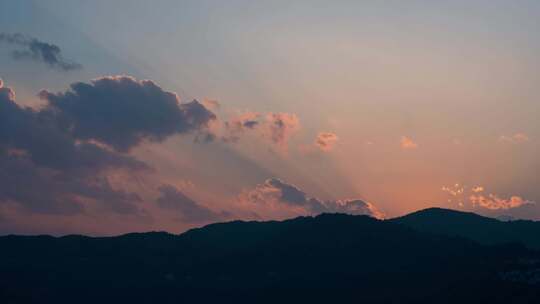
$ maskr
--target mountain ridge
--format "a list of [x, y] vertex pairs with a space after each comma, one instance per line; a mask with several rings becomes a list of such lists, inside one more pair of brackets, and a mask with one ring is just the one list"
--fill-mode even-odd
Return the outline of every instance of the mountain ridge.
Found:
[[[294, 303], [299, 302], [324, 303], [331, 301], [342, 303], [455, 303], [506, 303], [528, 303], [540, 301], [540, 253], [516, 242], [484, 244], [462, 236], [431, 232], [412, 227], [410, 219], [434, 218], [433, 212], [444, 215], [445, 211], [428, 211], [403, 220], [379, 220], [368, 216], [337, 214], [325, 214], [278, 221], [236, 221], [212, 224], [176, 235], [165, 232], [133, 233], [114, 237], [88, 237], [75, 235], [59, 237], [5, 236], [0, 238], [0, 299], [7, 303], [55, 303], [113, 303], [120, 302], [143, 303], [176, 303], [180, 302], [221, 303]], [[460, 213], [450, 213], [461, 219]]]

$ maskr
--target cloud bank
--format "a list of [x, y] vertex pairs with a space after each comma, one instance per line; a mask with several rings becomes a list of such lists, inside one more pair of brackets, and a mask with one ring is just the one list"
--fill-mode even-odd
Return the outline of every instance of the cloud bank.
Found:
[[317, 198], [311, 197], [301, 189], [293, 185], [276, 178], [267, 179], [264, 183], [257, 185], [254, 189], [244, 192], [240, 199], [244, 200], [252, 204], [261, 205], [269, 205], [276, 204], [302, 210], [306, 214], [313, 215], [323, 213], [346, 213], [360, 215], [367, 215], [379, 218], [383, 218], [383, 214], [372, 204], [359, 199], [351, 199], [323, 201]]
[[139, 195], [116, 188], [110, 180], [109, 174], [122, 171], [134, 174], [149, 172], [151, 167], [126, 152], [144, 141], [161, 141], [170, 136], [204, 129], [209, 121], [215, 119], [215, 115], [198, 102], [181, 103], [174, 93], [166, 92], [150, 80], [139, 81], [129, 76], [112, 76], [95, 79], [90, 83], [76, 83], [71, 85], [71, 89], [62, 93], [41, 92], [40, 96], [48, 102], [40, 109], [25, 108], [16, 103], [14, 91], [0, 83], [0, 184], [0, 203], [13, 205], [27, 212], [55, 214], [71, 214], [84, 213], [87, 206], [96, 205], [101, 209], [123, 214], [142, 214], [138, 203], [142, 200]]
[[179, 97], [174, 93], [166, 91], [150, 80], [143, 80], [139, 81], [129, 76], [108, 76], [95, 79], [88, 83], [78, 82], [71, 85], [69, 91], [54, 93], [44, 90], [38, 95], [48, 102], [49, 106], [72, 132], [75, 137], [85, 140], [93, 139], [109, 145], [120, 151], [126, 151], [135, 146], [144, 140], [159, 142], [172, 135], [191, 132], [205, 128], [211, 120], [217, 119], [215, 115], [196, 100], [188, 103], [180, 103]]

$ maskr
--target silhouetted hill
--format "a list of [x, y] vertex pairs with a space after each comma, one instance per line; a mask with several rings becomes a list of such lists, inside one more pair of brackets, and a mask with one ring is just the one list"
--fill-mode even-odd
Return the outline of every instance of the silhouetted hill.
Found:
[[432, 233], [441, 235], [465, 237], [484, 244], [497, 244], [513, 242], [518, 242], [534, 249], [540, 250], [540, 222], [524, 220], [502, 221], [496, 219], [485, 217], [472, 213], [446, 209], [436, 208], [431, 208], [418, 211], [399, 218], [391, 219], [391, 222], [400, 223], [422, 232]]
[[46, 236], [0, 236], [0, 303], [289, 303], [539, 303], [540, 254], [517, 244], [482, 245], [468, 239], [422, 232], [391, 221], [381, 221], [369, 217], [338, 214], [324, 214], [316, 217], [301, 217], [285, 221], [253, 222], [237, 221], [210, 225], [178, 235], [157, 232], [131, 234], [115, 237], [94, 238], [81, 236], [52, 237]]

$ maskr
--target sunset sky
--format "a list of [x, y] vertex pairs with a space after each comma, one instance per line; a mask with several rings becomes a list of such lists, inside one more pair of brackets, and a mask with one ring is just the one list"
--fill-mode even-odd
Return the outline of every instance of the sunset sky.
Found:
[[432, 206], [471, 211], [481, 214], [540, 220], [540, 1], [498, 1], [154, 1], [16, 1], [0, 0], [0, 234], [69, 234], [112, 235], [135, 231], [164, 230], [176, 233], [216, 221], [281, 219], [324, 212], [343, 212], [389, 218]]

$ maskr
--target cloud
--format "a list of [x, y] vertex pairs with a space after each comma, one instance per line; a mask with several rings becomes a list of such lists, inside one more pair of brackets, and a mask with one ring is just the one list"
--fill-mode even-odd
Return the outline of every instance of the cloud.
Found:
[[18, 48], [11, 52], [12, 58], [19, 60], [24, 60], [28, 59], [45, 63], [50, 67], [65, 71], [81, 69], [82, 65], [78, 63], [68, 61], [63, 58], [61, 53], [61, 49], [56, 45], [41, 41], [35, 38], [30, 37], [17, 33], [13, 34], [5, 33], [0, 33], [0, 42], [6, 43], [14, 46]]
[[40, 93], [40, 97], [48, 101], [51, 110], [73, 134], [74, 137], [84, 140], [96, 140], [111, 146], [120, 151], [126, 151], [135, 146], [144, 140], [160, 142], [171, 135], [201, 130], [217, 117], [203, 105], [195, 100], [188, 103], [180, 103], [178, 96], [174, 93], [165, 91], [151, 80], [145, 80], [139, 81], [129, 76], [108, 76], [95, 79], [88, 83], [78, 82], [71, 85], [68, 91], [61, 93], [54, 93], [44, 90]]
[[515, 144], [524, 143], [529, 141], [529, 138], [527, 134], [523, 133], [516, 133], [516, 134], [508, 136], [506, 135], [501, 135], [498, 140], [499, 142], [506, 143], [510, 143]]
[[221, 105], [219, 101], [212, 99], [205, 98], [204, 100], [203, 98], [202, 104], [208, 109], [213, 110], [217, 110], [221, 108]]
[[320, 150], [324, 151], [328, 151], [332, 150], [334, 146], [339, 139], [337, 135], [333, 133], [329, 132], [320, 132], [317, 136], [316, 141], [315, 139], [315, 144]]
[[89, 142], [82, 142], [73, 137], [47, 106], [40, 110], [21, 107], [15, 101], [15, 93], [0, 82], [0, 184], [0, 201], [14, 203], [28, 211], [40, 213], [70, 214], [84, 212], [83, 203], [96, 201], [104, 203], [103, 207], [119, 213], [136, 213], [139, 209], [133, 204], [141, 200], [137, 195], [114, 189], [103, 173], [112, 170], [127, 170], [134, 171], [149, 170], [146, 165], [130, 156], [110, 150]]
[[450, 195], [448, 202], [457, 202], [459, 206], [469, 208], [480, 211], [488, 211], [507, 210], [521, 207], [527, 205], [536, 204], [532, 201], [526, 200], [519, 196], [515, 195], [510, 196], [510, 198], [504, 199], [495, 194], [482, 194], [486, 189], [482, 186], [474, 186], [469, 189], [457, 183], [452, 186], [443, 186], [442, 190]]
[[255, 112], [244, 112], [234, 117], [229, 120], [224, 122], [224, 125], [226, 133], [222, 138], [225, 142], [237, 142], [244, 133], [250, 131], [254, 130], [258, 127], [263, 123], [261, 120], [262, 114]]
[[54, 94], [44, 90], [39, 95], [49, 103], [39, 110], [23, 107], [16, 103], [14, 90], [5, 87], [0, 79], [0, 184], [0, 202], [15, 205], [28, 212], [58, 214], [71, 214], [84, 213], [87, 206], [97, 205], [100, 209], [122, 214], [138, 214], [142, 212], [137, 204], [143, 200], [138, 195], [115, 188], [109, 179], [109, 174], [121, 171], [131, 173], [151, 171], [147, 165], [125, 152], [145, 140], [160, 141], [173, 134], [190, 132], [205, 128], [206, 124], [216, 116], [197, 101], [181, 104], [174, 93], [166, 92], [150, 80], [139, 81], [127, 76], [100, 77], [90, 83], [73, 83], [69, 91]]
[[173, 186], [169, 185], [163, 185], [159, 188], [160, 196], [156, 201], [157, 205], [161, 208], [178, 212], [181, 220], [185, 222], [191, 223], [210, 222], [224, 219], [223, 214], [217, 213], [199, 204], [190, 198]]
[[375, 208], [372, 204], [359, 199], [352, 199], [324, 201], [309, 196], [299, 188], [293, 185], [276, 178], [266, 180], [264, 183], [258, 185], [253, 189], [242, 194], [240, 199], [245, 200], [250, 203], [260, 205], [278, 204], [289, 207], [302, 209], [305, 214], [336, 213], [343, 213], [367, 215], [379, 218], [383, 218], [383, 214]]
[[266, 117], [268, 128], [268, 135], [273, 143], [286, 149], [288, 141], [292, 134], [298, 130], [300, 125], [298, 117], [294, 114], [284, 113], [269, 113]]
[[400, 141], [400, 145], [402, 149], [416, 149], [418, 146], [418, 144], [414, 142], [411, 138], [404, 136], [402, 136]]
[[480, 186], [476, 186], [472, 188], [471, 191], [475, 193], [483, 192], [484, 191], [484, 187]]
[[472, 195], [468, 198], [474, 207], [479, 207], [488, 209], [493, 210], [506, 210], [520, 207], [527, 204], [534, 204], [534, 202], [525, 200], [519, 196], [512, 196], [508, 199], [502, 199], [497, 196], [498, 195], [490, 194], [488, 196], [480, 195]]
[[275, 147], [282, 151], [287, 151], [289, 139], [300, 129], [300, 123], [296, 114], [286, 113], [272, 113], [244, 112], [224, 122], [225, 135], [221, 138], [226, 142], [236, 142], [245, 134], [251, 132], [256, 134], [268, 141]]
[[450, 197], [448, 200], [449, 204], [450, 203], [454, 201], [461, 207], [465, 206], [464, 205], [463, 196], [465, 192], [466, 188], [458, 183], [457, 183], [451, 186], [442, 186], [441, 190], [447, 193]]

